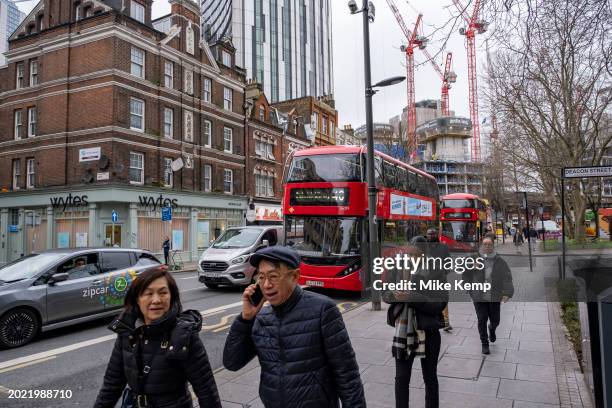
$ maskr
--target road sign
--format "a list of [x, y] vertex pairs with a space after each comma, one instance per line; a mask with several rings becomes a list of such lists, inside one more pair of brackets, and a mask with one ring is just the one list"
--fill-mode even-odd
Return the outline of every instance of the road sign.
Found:
[[612, 177], [612, 166], [593, 166], [589, 167], [578, 167], [564, 168], [564, 172], [563, 174], [564, 178], [572, 178], [595, 177]]
[[171, 221], [172, 219], [172, 207], [162, 207], [162, 218], [161, 216], [162, 221]]
[[252, 222], [256, 220], [256, 211], [254, 210], [248, 209], [246, 213], [246, 219], [248, 222]]
[[117, 223], [118, 221], [118, 215], [117, 211], [113, 210], [112, 209], [111, 218], [113, 223]]

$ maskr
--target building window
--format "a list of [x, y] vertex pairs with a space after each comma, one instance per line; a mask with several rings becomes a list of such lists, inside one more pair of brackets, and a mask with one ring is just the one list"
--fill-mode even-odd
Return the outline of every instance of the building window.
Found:
[[211, 79], [207, 78], [203, 78], [203, 94], [202, 99], [206, 102], [211, 102], [212, 87], [212, 83]]
[[37, 60], [31, 60], [30, 63], [30, 86], [36, 86], [38, 83], [38, 65]]
[[173, 109], [169, 108], [165, 108], [164, 111], [164, 136], [170, 138], [174, 137], [173, 136]]
[[327, 135], [328, 125], [328, 116], [324, 114], [322, 116], [322, 134]]
[[330, 121], [330, 137], [333, 138], [335, 137], [335, 126], [333, 121]]
[[164, 158], [164, 186], [167, 187], [171, 188], [173, 185], [173, 173], [171, 165], [172, 165], [172, 158], [166, 158], [168, 157]]
[[265, 121], [265, 107], [260, 105], [259, 110], [259, 120], [263, 122], [264, 121]]
[[233, 171], [229, 169], [224, 169], [224, 193], [231, 194], [232, 194], [233, 190]]
[[203, 123], [203, 143], [205, 147], [211, 147], [212, 133], [212, 124], [209, 120], [204, 120]]
[[184, 113], [184, 140], [189, 142], [193, 142], [193, 114], [191, 111], [185, 110]]
[[131, 74], [140, 78], [144, 78], [145, 54], [144, 50], [135, 47], [131, 47]]
[[255, 194], [260, 197], [274, 197], [274, 178], [272, 175], [256, 174], [255, 177]]
[[193, 71], [186, 69], [185, 68], [184, 75], [184, 91], [192, 96], [193, 92]]
[[268, 197], [273, 197], [274, 195], [274, 177], [271, 175], [267, 177], [266, 183], [267, 189], [267, 193]]
[[269, 142], [257, 140], [255, 145], [256, 151], [256, 155], [264, 159], [275, 160], [275, 158], [273, 152], [274, 144]]
[[36, 107], [32, 107], [28, 108], [28, 137], [32, 137], [36, 136], [37, 130], [37, 114]]
[[233, 151], [233, 132], [232, 128], [224, 127], [224, 151], [228, 153], [232, 153]]
[[232, 111], [232, 91], [230, 88], [224, 87], [224, 109]]
[[30, 189], [35, 187], [35, 162], [33, 158], [28, 158], [26, 164], [27, 162], [27, 173], [26, 186], [29, 190]]
[[132, 18], [142, 23], [146, 22], [145, 21], [145, 10], [144, 6], [132, 0], [131, 3], [130, 14]]
[[130, 128], [134, 130], [144, 131], [144, 101], [136, 98], [130, 98]]
[[167, 88], [172, 89], [173, 87], [173, 62], [169, 61], [165, 61], [164, 68], [164, 86]]
[[311, 129], [315, 130], [315, 131], [319, 129], [318, 123], [319, 121], [319, 117], [318, 112], [314, 112], [312, 115]]
[[130, 183], [135, 184], [144, 184], [144, 154], [134, 152], [130, 152], [130, 158], [129, 179]]
[[212, 177], [211, 179], [212, 171], [212, 167], [209, 165], [204, 165], [203, 170], [203, 188], [205, 192], [210, 192], [211, 190], [211, 183]]
[[16, 89], [20, 89], [24, 87], [25, 86], [24, 79], [24, 71], [25, 73], [24, 64], [19, 62], [16, 66]]
[[222, 62], [224, 66], [230, 67], [232, 66], [231, 55], [231, 54], [226, 51], [222, 51]]
[[20, 176], [21, 168], [20, 159], [14, 159], [12, 163], [12, 189], [17, 191], [20, 187], [21, 183]]
[[14, 113], [14, 138], [15, 140], [19, 140], [21, 139], [22, 125], [22, 111], [20, 110], [15, 110]]

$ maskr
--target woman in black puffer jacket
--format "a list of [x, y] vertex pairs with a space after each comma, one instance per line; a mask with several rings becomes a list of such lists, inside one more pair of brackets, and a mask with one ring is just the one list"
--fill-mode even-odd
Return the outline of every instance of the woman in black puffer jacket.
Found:
[[113, 408], [120, 398], [129, 399], [133, 404], [157, 408], [193, 408], [192, 398], [188, 389], [187, 382], [191, 384], [202, 408], [221, 407], [218, 391], [205, 349], [199, 336], [202, 324], [202, 318], [199, 312], [192, 310], [182, 312], [178, 288], [174, 279], [166, 270], [159, 268], [145, 271], [137, 277], [129, 289], [125, 299], [125, 308], [122, 314], [112, 322], [109, 328], [118, 334], [104, 378], [104, 382], [95, 403], [94, 408]]

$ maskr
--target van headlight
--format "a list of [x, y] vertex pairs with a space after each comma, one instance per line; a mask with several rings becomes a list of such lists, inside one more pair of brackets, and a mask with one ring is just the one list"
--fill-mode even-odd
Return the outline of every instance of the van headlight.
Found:
[[242, 255], [231, 260], [230, 264], [239, 264], [244, 263], [249, 259], [250, 255]]

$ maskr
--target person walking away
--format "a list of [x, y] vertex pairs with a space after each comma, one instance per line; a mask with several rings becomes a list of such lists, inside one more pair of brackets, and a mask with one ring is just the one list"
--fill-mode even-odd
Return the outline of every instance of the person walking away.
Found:
[[[446, 258], [450, 258], [450, 252], [446, 244], [439, 242], [438, 231], [433, 228], [429, 228], [426, 233], [427, 245], [427, 256], [431, 258], [441, 258], [441, 265], [444, 265]], [[443, 330], [449, 333], [453, 329], [450, 323], [449, 312], [449, 306], [447, 305], [442, 312], [444, 319], [444, 325]], [[442, 273], [446, 276], [453, 271], [450, 269], [443, 269], [436, 272]]]
[[170, 248], [171, 248], [170, 238], [167, 236], [166, 236], [162, 244], [163, 253], [164, 253], [165, 264], [168, 265]]
[[[388, 309], [387, 323], [395, 328], [392, 351], [396, 364], [395, 391], [396, 408], [409, 408], [409, 393], [412, 368], [415, 358], [420, 360], [425, 387], [425, 408], [439, 408], [439, 387], [437, 373], [437, 367], [441, 344], [441, 338], [439, 330], [444, 327], [444, 319], [442, 313], [448, 302], [448, 293], [434, 290], [425, 291], [420, 289], [396, 294], [394, 298], [402, 302], [392, 304]], [[446, 273], [438, 271], [421, 269], [411, 276], [411, 280], [416, 282], [416, 288], [420, 287], [419, 281], [432, 280], [439, 280], [446, 283]], [[425, 252], [424, 245], [427, 241], [419, 236], [412, 239], [412, 246], [407, 252], [410, 256], [419, 257]]]
[[484, 238], [478, 255], [484, 259], [484, 269], [477, 269], [475, 268], [464, 271], [463, 277], [465, 282], [476, 283], [490, 283], [492, 288], [488, 291], [473, 290], [469, 292], [473, 301], [478, 321], [478, 329], [482, 347], [482, 354], [490, 354], [489, 340], [493, 344], [496, 340], [496, 330], [500, 322], [500, 318], [501, 302], [505, 303], [514, 295], [514, 289], [511, 271], [505, 260], [498, 255], [494, 249], [494, 241], [489, 237]]
[[103, 384], [95, 401], [94, 408], [114, 408], [118, 400], [122, 398], [122, 407], [151, 407], [193, 408], [192, 396], [187, 386], [190, 382], [201, 408], [221, 408], [220, 398], [206, 351], [199, 335], [202, 325], [202, 318], [200, 312], [193, 310], [182, 311], [178, 286], [170, 273], [160, 267], [143, 271], [134, 281], [129, 288], [124, 301], [124, 311], [108, 327], [118, 335], [104, 377]]
[[[228, 334], [223, 352], [223, 364], [229, 371], [237, 371], [257, 356], [261, 367], [259, 393], [261, 401], [266, 408], [338, 408], [342, 402], [342, 407], [359, 408], [366, 407], [363, 387], [356, 358], [340, 312], [332, 300], [322, 295], [302, 290], [298, 283], [300, 258], [297, 252], [289, 247], [274, 246], [261, 249], [251, 256], [250, 263], [257, 268], [257, 285], [251, 285], [245, 289], [242, 298], [242, 312], [234, 321]], [[258, 285], [263, 298], [257, 304], [256, 293]], [[266, 299], [270, 305], [263, 306]]]
[[518, 228], [517, 228], [513, 236], [513, 242], [516, 248], [518, 253], [520, 253], [520, 247], [523, 243], [523, 238], [522, 234]]

